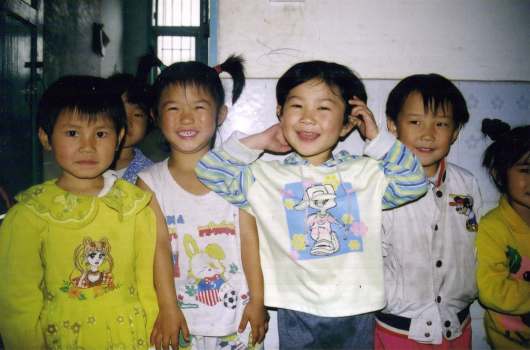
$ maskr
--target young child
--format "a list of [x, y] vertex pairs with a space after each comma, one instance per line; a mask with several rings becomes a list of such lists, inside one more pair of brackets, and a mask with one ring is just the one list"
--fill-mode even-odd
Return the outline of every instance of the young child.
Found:
[[[374, 311], [384, 307], [383, 277], [380, 232], [382, 209], [398, 206], [416, 198], [425, 192], [426, 184], [422, 169], [412, 153], [391, 135], [380, 133], [371, 112], [366, 105], [367, 98], [363, 84], [348, 68], [338, 64], [320, 61], [297, 63], [281, 76], [276, 86], [277, 112], [280, 122], [263, 132], [243, 138], [236, 133], [219, 150], [211, 151], [200, 161], [196, 170], [201, 181], [226, 199], [255, 215], [259, 230], [259, 249], [265, 284], [265, 305], [277, 308], [280, 349], [369, 349], [373, 344]], [[344, 151], [333, 157], [332, 152], [340, 138], [346, 137], [355, 126], [368, 141], [364, 151], [369, 157], [353, 156]], [[257, 159], [264, 149], [275, 152], [295, 151], [283, 161], [265, 161]]]
[[[183, 334], [191, 333], [191, 343], [180, 342], [181, 348], [204, 349], [219, 349], [227, 346], [241, 350], [251, 343], [262, 343], [266, 326], [263, 302], [263, 283], [258, 257], [245, 255], [247, 245], [257, 245], [246, 232], [256, 230], [252, 218], [243, 214], [239, 217], [238, 208], [228, 203], [200, 183], [194, 172], [195, 164], [213, 145], [216, 132], [226, 117], [225, 95], [219, 75], [221, 71], [229, 72], [234, 79], [232, 103], [240, 96], [245, 80], [241, 58], [232, 56], [223, 63], [213, 68], [199, 62], [178, 62], [164, 69], [154, 84], [154, 100], [153, 113], [170, 147], [170, 157], [139, 174], [138, 186], [154, 193], [159, 202], [169, 230], [174, 266], [174, 276], [178, 304], [184, 315], [187, 326], [183, 327]], [[238, 334], [245, 329], [247, 320], [252, 324], [252, 341]]]
[[482, 124], [482, 131], [494, 141], [485, 151], [483, 162], [495, 184], [502, 196], [497, 207], [484, 216], [480, 224], [476, 242], [477, 250], [477, 281], [480, 301], [486, 309], [484, 320], [488, 341], [493, 349], [530, 349], [530, 124], [512, 129], [503, 121], [485, 119]]
[[469, 307], [476, 297], [474, 242], [477, 229], [477, 211], [481, 205], [481, 198], [477, 182], [470, 172], [446, 161], [446, 157], [459, 132], [469, 118], [466, 102], [458, 89], [448, 79], [436, 74], [410, 76], [399, 82], [389, 95], [386, 107], [388, 129], [418, 157], [430, 182], [427, 194], [418, 200], [401, 207], [383, 213], [383, 249], [385, 272], [386, 307], [377, 316], [375, 349], [430, 349], [434, 346], [441, 349], [471, 349], [471, 331]]
[[17, 196], [18, 203], [9, 211], [0, 229], [0, 310], [0, 333], [7, 349], [107, 349], [111, 348], [146, 349], [149, 344], [149, 337], [157, 312], [157, 298], [153, 285], [153, 266], [156, 236], [155, 214], [149, 206], [151, 195], [112, 175], [102, 175], [112, 162], [117, 148], [124, 137], [126, 122], [122, 104], [118, 96], [110, 94], [106, 79], [84, 76], [70, 76], [59, 79], [46, 90], [39, 104], [38, 115], [39, 138], [45, 150], [51, 151], [62, 170], [60, 177], [32, 187]]
[[141, 142], [152, 127], [152, 119], [149, 114], [150, 102], [150, 89], [148, 85], [136, 79], [131, 74], [115, 74], [108, 78], [114, 92], [121, 95], [127, 117], [127, 133], [114, 167], [117, 174], [122, 178], [132, 183], [136, 183], [138, 172], [153, 164], [151, 160], [147, 158], [137, 146]]

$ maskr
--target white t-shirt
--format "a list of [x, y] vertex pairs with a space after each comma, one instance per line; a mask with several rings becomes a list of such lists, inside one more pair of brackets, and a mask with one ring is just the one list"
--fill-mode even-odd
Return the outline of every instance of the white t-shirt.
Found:
[[166, 220], [169, 231], [174, 268], [174, 277], [178, 303], [185, 316], [191, 335], [225, 336], [236, 332], [240, 321], [243, 310], [249, 299], [249, 293], [241, 262], [238, 209], [213, 192], [202, 195], [194, 195], [181, 188], [173, 178], [168, 167], [167, 159], [139, 173], [139, 177], [148, 185], [155, 194]]

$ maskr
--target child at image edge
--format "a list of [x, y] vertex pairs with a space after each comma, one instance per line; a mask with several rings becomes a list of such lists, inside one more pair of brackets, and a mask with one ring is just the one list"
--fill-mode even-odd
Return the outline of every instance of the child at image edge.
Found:
[[[279, 80], [276, 87], [277, 111], [280, 122], [263, 132], [245, 138], [236, 133], [218, 150], [211, 151], [200, 161], [196, 170], [201, 181], [229, 201], [252, 213], [256, 218], [259, 229], [259, 249], [265, 284], [265, 305], [278, 308], [278, 324], [280, 349], [367, 349], [373, 346], [374, 311], [384, 307], [382, 258], [380, 238], [382, 209], [401, 205], [422, 195], [426, 189], [426, 182], [420, 165], [412, 153], [390, 134], [380, 133], [371, 112], [366, 105], [367, 96], [363, 84], [348, 68], [338, 64], [320, 61], [310, 61], [293, 65]], [[345, 151], [331, 155], [339, 139], [345, 137], [356, 126], [367, 142], [364, 153], [371, 157], [353, 156]], [[295, 151], [283, 161], [265, 161], [257, 159], [264, 149], [276, 152]]]
[[429, 192], [418, 200], [398, 208], [383, 212], [383, 248], [387, 305], [377, 316], [375, 349], [471, 349], [471, 329], [469, 307], [477, 295], [476, 283], [474, 278], [475, 266], [474, 241], [478, 225], [477, 213], [482, 203], [477, 181], [469, 171], [445, 161], [451, 147], [461, 129], [469, 119], [466, 103], [460, 91], [448, 79], [436, 74], [407, 76], [389, 94], [386, 109], [389, 130], [418, 157], [429, 180]]
[[150, 206], [151, 195], [111, 174], [102, 175], [111, 164], [125, 132], [125, 117], [119, 96], [109, 94], [108, 84], [104, 79], [84, 76], [68, 76], [60, 79], [48, 88], [41, 99], [38, 112], [39, 138], [45, 150], [51, 151], [63, 173], [57, 178], [32, 187], [17, 196], [18, 203], [10, 210], [0, 229], [0, 311], [0, 332], [6, 349], [148, 349], [149, 336], [157, 314], [157, 298], [153, 284], [153, 266], [156, 238], [156, 217]]
[[530, 124], [512, 129], [503, 121], [485, 119], [482, 125], [482, 131], [494, 141], [485, 151], [483, 162], [501, 195], [499, 205], [484, 216], [481, 221], [477, 237], [477, 279], [480, 301], [485, 308], [484, 323], [489, 344], [495, 349], [530, 349]]
[[[181, 349], [245, 349], [263, 341], [266, 328], [266, 315], [263, 303], [263, 280], [258, 256], [244, 254], [250, 251], [246, 246], [257, 246], [257, 241], [247, 232], [256, 230], [254, 219], [227, 202], [200, 183], [194, 171], [197, 162], [213, 146], [217, 130], [226, 117], [225, 95], [219, 75], [222, 71], [229, 72], [233, 79], [232, 102], [236, 101], [241, 93], [245, 80], [241, 58], [232, 56], [223, 63], [213, 68], [199, 62], [177, 62], [163, 70], [154, 83], [154, 100], [153, 113], [170, 148], [170, 157], [139, 173], [138, 186], [154, 193], [161, 207], [169, 232], [173, 262], [173, 275], [176, 291], [176, 301], [183, 314], [180, 327], [183, 336], [179, 345]], [[244, 331], [249, 321], [252, 329], [252, 340]]]

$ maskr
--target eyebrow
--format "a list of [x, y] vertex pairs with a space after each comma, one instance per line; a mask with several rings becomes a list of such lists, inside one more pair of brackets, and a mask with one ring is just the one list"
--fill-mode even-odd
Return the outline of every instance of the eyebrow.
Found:
[[[208, 100], [203, 98], [202, 99], [194, 100], [195, 101], [190, 101], [190, 104], [195, 104], [204, 103], [210, 106], [213, 104]], [[161, 107], [165, 107], [169, 104], [176, 104], [180, 103], [174, 100], [166, 100], [168, 101], [164, 101], [161, 105]]]
[[[318, 99], [319, 102], [326, 102], [337, 103], [338, 101], [338, 100], [330, 98], [321, 98], [323, 99]], [[287, 97], [286, 102], [290, 100], [291, 99], [297, 98], [298, 99], [304, 99], [301, 97], [296, 95], [292, 95], [292, 96]]]

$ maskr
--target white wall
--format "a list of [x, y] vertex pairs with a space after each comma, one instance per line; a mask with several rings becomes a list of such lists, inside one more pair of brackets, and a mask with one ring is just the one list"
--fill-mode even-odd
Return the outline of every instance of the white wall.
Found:
[[[480, 121], [486, 117], [495, 117], [503, 119], [513, 125], [530, 124], [530, 1], [517, 0], [307, 0], [296, 3], [270, 0], [219, 0], [218, 47], [218, 61], [222, 60], [232, 53], [242, 53], [246, 59], [247, 84], [239, 102], [230, 108], [229, 116], [221, 129], [220, 143], [235, 130], [252, 133], [262, 130], [276, 122], [274, 90], [277, 78], [294, 63], [312, 59], [332, 60], [346, 65], [355, 70], [364, 80], [369, 97], [368, 104], [382, 127], [386, 100], [389, 91], [405, 76], [418, 73], [435, 72], [454, 80], [465, 96], [472, 117], [451, 149], [449, 160], [472, 171], [479, 181], [487, 210], [496, 205], [498, 194], [481, 165], [482, 154], [488, 142], [480, 132]], [[488, 349], [482, 323], [483, 309], [476, 303], [472, 306], [473, 349]], [[360, 153], [362, 142], [355, 132], [336, 148]], [[278, 349], [276, 320], [274, 312], [265, 345], [267, 349]], [[228, 91], [231, 82], [226, 80]]]
[[335, 60], [352, 68], [364, 78], [399, 79], [414, 73], [435, 71], [452, 79], [467, 80], [530, 80], [530, 1], [522, 0], [398, 0], [305, 0], [284, 2], [271, 0], [219, 0], [218, 58], [223, 59], [233, 52], [245, 53], [249, 77], [271, 78], [278, 77], [295, 62], [312, 59]]

